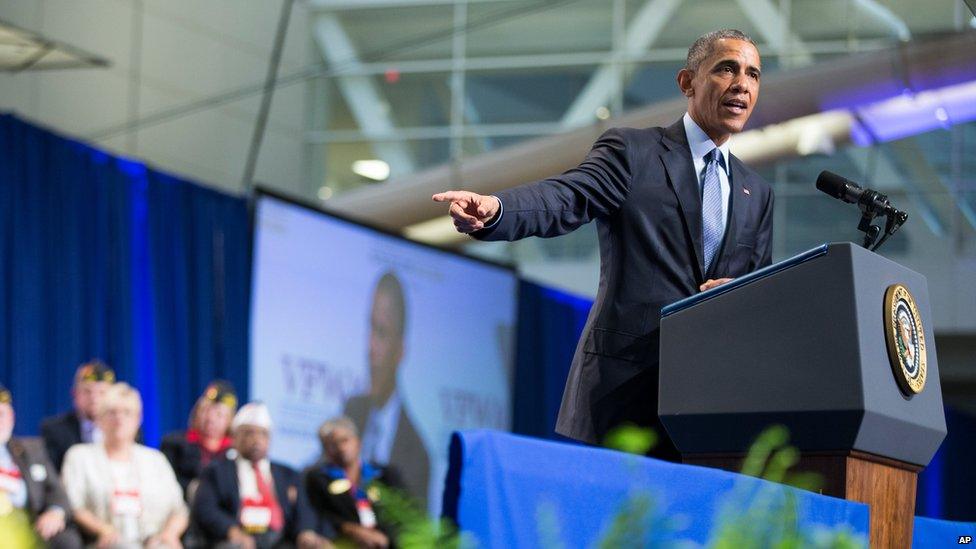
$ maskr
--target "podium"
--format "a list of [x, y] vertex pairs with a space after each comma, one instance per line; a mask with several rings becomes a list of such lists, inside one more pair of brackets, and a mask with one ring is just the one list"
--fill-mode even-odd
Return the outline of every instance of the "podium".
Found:
[[664, 307], [661, 319], [659, 417], [685, 462], [737, 471], [750, 444], [768, 425], [782, 424], [790, 430], [790, 443], [800, 450], [801, 458], [796, 470], [821, 473], [825, 481], [822, 493], [870, 505], [870, 547], [907, 547], [911, 545], [917, 473], [929, 463], [946, 435], [946, 429], [935, 344], [925, 277], [849, 242], [824, 245], [711, 290]]

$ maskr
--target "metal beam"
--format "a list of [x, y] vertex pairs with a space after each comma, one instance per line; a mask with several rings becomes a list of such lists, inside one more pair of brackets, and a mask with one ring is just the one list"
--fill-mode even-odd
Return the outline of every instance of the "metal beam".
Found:
[[564, 127], [574, 127], [593, 121], [595, 117], [595, 111], [602, 106], [606, 106], [618, 86], [622, 85], [618, 70], [623, 57], [635, 56], [643, 54], [657, 38], [683, 0], [648, 0], [635, 15], [626, 30], [624, 42], [620, 50], [612, 52], [610, 57], [600, 66], [563, 116], [561, 123]]
[[[337, 84], [349, 108], [361, 129], [371, 140], [375, 140], [372, 144], [373, 149], [378, 156], [389, 164], [391, 176], [400, 175], [414, 171], [414, 161], [408, 149], [402, 142], [395, 140], [395, 126], [390, 116], [390, 108], [381, 91], [371, 77], [347, 75], [337, 77]], [[314, 34], [316, 42], [323, 56], [331, 66], [356, 68], [360, 63], [355, 47], [336, 15], [329, 13], [321, 13], [316, 16]]]
[[883, 23], [891, 29], [893, 34], [897, 36], [901, 41], [908, 42], [911, 38], [911, 33], [909, 28], [905, 21], [899, 17], [887, 7], [880, 4], [875, 0], [855, 0], [855, 4]]
[[[608, 51], [590, 51], [549, 54], [518, 54], [499, 56], [467, 57], [458, 61], [462, 69], [468, 71], [597, 65], [607, 62]], [[382, 75], [392, 67], [401, 73], [428, 73], [449, 72], [459, 64], [452, 58], [385, 61], [375, 62], [362, 62], [355, 67], [340, 67], [315, 76], [353, 75]], [[843, 40], [805, 41], [805, 46], [812, 54], [848, 54], [886, 50], [891, 46], [889, 39], [862, 39], [854, 46]], [[634, 54], [619, 51], [616, 56], [616, 63], [629, 64], [663, 62], [684, 62], [688, 48], [656, 48]]]
[[809, 49], [800, 38], [791, 31], [788, 20], [771, 0], [737, 0], [739, 7], [753, 24], [767, 43], [772, 46], [776, 53], [782, 55], [789, 55], [795, 64], [804, 65], [812, 63], [813, 59]]
[[[460, 130], [458, 136], [480, 138], [535, 135], [551, 135], [559, 132], [563, 129], [558, 123], [530, 123], [488, 124], [476, 123], [480, 116], [467, 100], [464, 112], [467, 122]], [[399, 127], [387, 133], [385, 139], [397, 141], [404, 140], [430, 140], [451, 138], [456, 129], [449, 126], [431, 126]], [[314, 130], [306, 133], [305, 138], [308, 143], [359, 142], [376, 140], [376, 137], [362, 130]]]
[[[409, 7], [453, 5], [459, 0], [308, 0], [309, 7], [314, 10], [337, 11], [344, 10], [375, 9]], [[466, 4], [493, 2], [512, 2], [516, 0], [464, 0]]]

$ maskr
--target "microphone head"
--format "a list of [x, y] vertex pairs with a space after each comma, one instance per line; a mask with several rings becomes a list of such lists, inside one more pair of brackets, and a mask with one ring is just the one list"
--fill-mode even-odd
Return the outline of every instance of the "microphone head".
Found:
[[816, 181], [816, 188], [821, 191], [835, 198], [847, 201], [847, 192], [851, 185], [855, 189], [861, 188], [849, 180], [827, 170], [821, 172]]

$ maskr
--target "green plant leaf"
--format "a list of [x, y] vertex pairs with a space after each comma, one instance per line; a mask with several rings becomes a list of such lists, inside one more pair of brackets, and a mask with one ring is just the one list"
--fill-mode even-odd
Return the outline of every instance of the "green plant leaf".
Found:
[[653, 429], [640, 427], [633, 424], [628, 423], [619, 426], [611, 430], [605, 437], [603, 446], [613, 449], [633, 454], [644, 455], [652, 448], [656, 445], [658, 438], [657, 434]]

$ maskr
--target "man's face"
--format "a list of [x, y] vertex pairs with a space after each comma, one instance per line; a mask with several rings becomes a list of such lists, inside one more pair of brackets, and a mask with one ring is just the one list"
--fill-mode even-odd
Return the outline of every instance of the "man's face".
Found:
[[678, 73], [679, 87], [689, 100], [688, 110], [693, 119], [717, 145], [721, 145], [733, 134], [741, 131], [749, 118], [759, 94], [761, 65], [759, 54], [754, 45], [747, 41], [732, 39], [719, 39], [713, 43], [712, 50], [694, 72], [684, 69]]
[[85, 418], [94, 419], [98, 404], [110, 384], [103, 381], [77, 381], [72, 391], [73, 402], [76, 412]]
[[323, 442], [323, 448], [327, 458], [331, 463], [344, 468], [359, 459], [360, 451], [360, 439], [347, 428], [337, 427], [330, 434]]
[[0, 403], [0, 444], [6, 444], [11, 437], [15, 422], [15, 414], [12, 405], [8, 403]]
[[369, 358], [371, 382], [371, 393], [374, 397], [389, 394], [395, 385], [397, 369], [403, 354], [402, 327], [399, 323], [394, 301], [387, 292], [381, 291], [375, 294], [371, 312], [371, 324], [369, 344]]
[[233, 440], [235, 448], [241, 456], [250, 461], [258, 461], [265, 458], [268, 453], [270, 442], [270, 434], [268, 430], [264, 428], [252, 425], [241, 425], [235, 429]]

